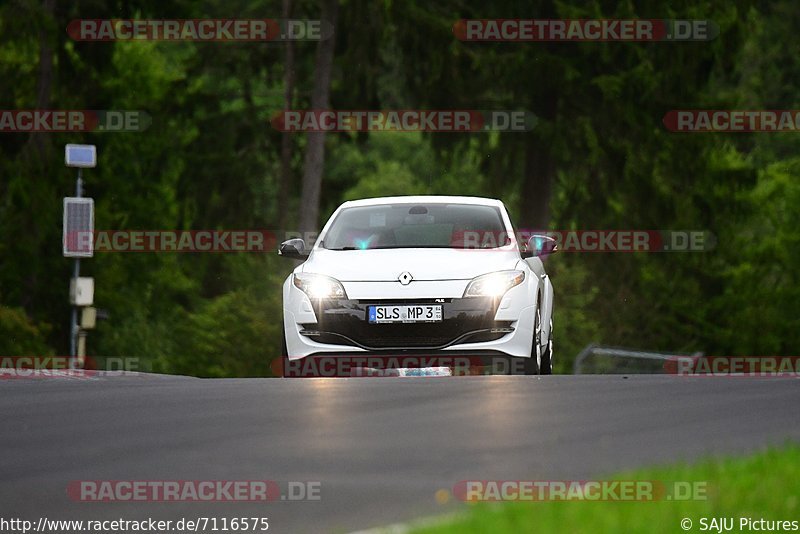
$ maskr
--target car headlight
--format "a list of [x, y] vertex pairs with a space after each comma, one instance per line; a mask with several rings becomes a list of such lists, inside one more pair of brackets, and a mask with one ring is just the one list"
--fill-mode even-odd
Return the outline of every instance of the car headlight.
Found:
[[293, 281], [294, 285], [306, 294], [310, 299], [325, 299], [330, 298], [343, 299], [347, 298], [345, 291], [341, 283], [336, 279], [322, 275], [306, 273], [296, 273], [293, 277]]
[[500, 298], [510, 289], [522, 283], [525, 277], [524, 271], [516, 270], [500, 271], [479, 276], [470, 281], [464, 293], [463, 297], [487, 297], [485, 296]]

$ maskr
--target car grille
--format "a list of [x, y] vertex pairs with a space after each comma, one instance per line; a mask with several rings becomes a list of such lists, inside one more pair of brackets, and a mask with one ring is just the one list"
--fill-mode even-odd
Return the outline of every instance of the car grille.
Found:
[[[443, 302], [413, 300], [354, 301], [350, 300], [326, 301], [315, 303], [315, 311], [320, 324], [307, 324], [301, 333], [321, 343], [356, 346], [373, 349], [408, 348], [440, 348], [454, 343], [491, 341], [499, 339], [511, 331], [511, 321], [494, 322], [496, 303], [491, 299], [474, 298], [470, 299], [447, 299]], [[434, 323], [413, 323], [369, 324], [366, 319], [368, 305], [413, 304], [442, 304], [443, 321]]]

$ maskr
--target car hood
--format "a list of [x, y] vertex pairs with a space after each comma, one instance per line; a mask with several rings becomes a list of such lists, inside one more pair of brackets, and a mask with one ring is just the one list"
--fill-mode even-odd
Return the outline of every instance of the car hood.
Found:
[[371, 281], [396, 281], [401, 273], [409, 272], [416, 281], [433, 280], [469, 280], [477, 276], [495, 271], [513, 269], [521, 259], [517, 250], [416, 249], [386, 249], [335, 251], [318, 248], [312, 252], [309, 258], [301, 267], [302, 272], [323, 274], [344, 282]]

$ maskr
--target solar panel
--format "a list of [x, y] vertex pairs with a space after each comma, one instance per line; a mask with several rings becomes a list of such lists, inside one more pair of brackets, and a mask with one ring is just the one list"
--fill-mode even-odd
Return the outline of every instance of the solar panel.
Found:
[[93, 257], [94, 210], [93, 199], [89, 198], [65, 197], [64, 202], [63, 229], [63, 257]]

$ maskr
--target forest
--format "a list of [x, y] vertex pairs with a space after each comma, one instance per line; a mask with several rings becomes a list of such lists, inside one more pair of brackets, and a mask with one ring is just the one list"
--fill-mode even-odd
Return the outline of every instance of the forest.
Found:
[[[265, 231], [277, 236], [316, 231], [344, 200], [390, 195], [433, 194], [484, 196], [504, 200], [519, 228], [566, 232], [599, 231], [700, 232], [713, 238], [713, 246], [691, 251], [632, 252], [563, 250], [546, 260], [555, 290], [555, 372], [570, 372], [572, 359], [589, 343], [649, 350], [716, 355], [795, 355], [800, 340], [800, 135], [796, 132], [683, 132], [671, 127], [675, 110], [800, 110], [799, 6], [795, 1], [585, 1], [579, 6], [557, 1], [282, 0], [113, 0], [6, 0], [0, 3], [0, 110], [117, 110], [142, 112], [147, 124], [135, 131], [0, 132], [0, 355], [63, 355], [69, 353], [69, 282], [73, 263], [62, 255], [62, 199], [75, 191], [75, 170], [64, 166], [65, 143], [96, 144], [98, 167], [84, 171], [85, 195], [95, 199], [96, 230]], [[95, 277], [95, 305], [109, 313], [88, 336], [88, 354], [98, 357], [137, 358], [148, 371], [209, 377], [271, 376], [270, 363], [280, 352], [281, 285], [295, 264], [268, 252], [99, 252], [81, 263], [82, 275]], [[717, 32], [713, 39], [682, 42], [487, 42], [459, 39], [460, 19], [699, 19], [713, 21]], [[140, 39], [103, 41], [79, 40], [67, 28], [78, 19], [228, 19], [323, 20], [326, 38], [251, 42], [207, 42]], [[536, 122], [522, 131], [292, 131], [275, 126], [275, 116], [285, 110], [516, 110], [532, 115]]]

